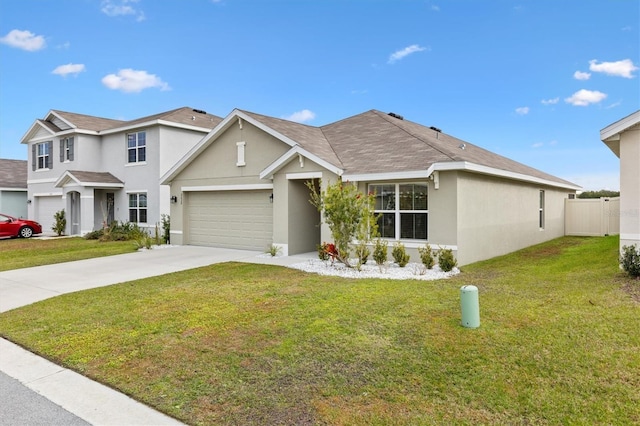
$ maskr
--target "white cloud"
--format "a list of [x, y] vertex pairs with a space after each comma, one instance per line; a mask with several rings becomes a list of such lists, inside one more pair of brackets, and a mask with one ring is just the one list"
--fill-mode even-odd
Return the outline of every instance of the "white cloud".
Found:
[[582, 89], [573, 94], [571, 97], [565, 98], [565, 102], [569, 103], [575, 106], [587, 106], [590, 104], [597, 103], [601, 101], [607, 97], [607, 94], [597, 91], [593, 91]]
[[553, 146], [557, 145], [557, 141], [555, 140], [551, 140], [551, 141], [544, 143], [546, 142], [538, 142], [533, 144], [532, 147], [535, 148], [540, 148], [546, 145], [549, 146]]
[[116, 74], [110, 74], [102, 78], [102, 82], [107, 88], [114, 90], [119, 90], [126, 93], [137, 93], [148, 88], [159, 88], [163, 91], [170, 90], [170, 86], [154, 74], [150, 74], [142, 70], [122, 69]]
[[282, 118], [284, 118], [288, 120], [300, 123], [303, 123], [312, 120], [316, 117], [315, 113], [307, 109], [302, 110], [294, 113], [288, 116]]
[[573, 76], [575, 79], [580, 80], [588, 80], [591, 76], [591, 74], [587, 72], [577, 71], [576, 71]]
[[600, 72], [604, 73], [608, 75], [624, 77], [625, 78], [634, 78], [633, 72], [639, 69], [630, 59], [625, 59], [620, 61], [612, 62], [602, 62], [598, 64], [598, 60], [593, 60], [589, 61], [590, 66], [590, 70], [594, 72]]
[[440, 7], [436, 5], [432, 5], [431, 8], [432, 12], [433, 11], [439, 12], [440, 11]]
[[46, 47], [46, 42], [43, 36], [36, 35], [27, 30], [23, 31], [15, 29], [9, 32], [6, 36], [0, 38], [0, 42], [16, 48], [28, 51], [36, 51]]
[[428, 49], [426, 47], [422, 47], [416, 44], [414, 44], [397, 51], [390, 55], [387, 63], [392, 64], [399, 60], [400, 60], [409, 55], [418, 52], [423, 51]]
[[120, 16], [131, 15], [135, 16], [137, 21], [142, 21], [146, 18], [143, 11], [132, 6], [132, 4], [138, 3], [139, 0], [102, 0], [102, 6], [101, 11], [108, 16], [113, 17]]
[[78, 73], [85, 71], [85, 64], [74, 64], [70, 63], [65, 65], [61, 65], [55, 68], [52, 72], [52, 74], [56, 74], [65, 77], [68, 75], [72, 74], [77, 76]]
[[555, 97], [557, 98], [548, 99], [544, 100], [546, 99], [541, 100], [541, 103], [545, 105], [553, 105], [558, 103], [559, 101], [559, 97]]
[[520, 108], [516, 108], [515, 111], [518, 115], [525, 115], [529, 113], [530, 109], [529, 107], [518, 107]]

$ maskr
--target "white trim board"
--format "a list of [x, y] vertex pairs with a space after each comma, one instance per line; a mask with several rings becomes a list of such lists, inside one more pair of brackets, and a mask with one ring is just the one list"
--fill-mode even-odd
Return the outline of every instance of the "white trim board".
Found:
[[192, 192], [215, 191], [223, 191], [264, 190], [273, 190], [273, 184], [233, 184], [231, 185], [216, 185], [194, 186], [186, 186], [182, 187], [182, 192]]

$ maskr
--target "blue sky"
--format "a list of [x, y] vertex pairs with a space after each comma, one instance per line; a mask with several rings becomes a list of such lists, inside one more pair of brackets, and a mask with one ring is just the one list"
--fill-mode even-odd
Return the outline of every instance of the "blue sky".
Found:
[[640, 3], [636, 0], [351, 0], [0, 0], [0, 158], [27, 159], [27, 148], [19, 142], [34, 121], [53, 109], [117, 119], [134, 119], [188, 105], [223, 117], [236, 108], [319, 126], [372, 109], [397, 113], [409, 120], [439, 128], [449, 134], [583, 186], [585, 190], [619, 189], [619, 159], [599, 140], [600, 129], [640, 109]]

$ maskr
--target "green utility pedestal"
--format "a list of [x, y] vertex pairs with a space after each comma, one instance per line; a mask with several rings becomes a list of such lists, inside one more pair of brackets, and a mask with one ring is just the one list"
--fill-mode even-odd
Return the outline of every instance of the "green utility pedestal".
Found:
[[472, 328], [478, 328], [480, 325], [479, 300], [477, 287], [472, 285], [466, 285], [461, 287], [460, 291], [460, 295], [462, 319], [461, 323], [463, 327]]

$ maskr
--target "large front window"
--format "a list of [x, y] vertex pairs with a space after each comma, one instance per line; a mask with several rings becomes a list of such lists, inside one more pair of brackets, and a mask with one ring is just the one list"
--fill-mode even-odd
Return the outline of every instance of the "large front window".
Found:
[[128, 159], [128, 163], [146, 162], [146, 132], [140, 132], [127, 134]]
[[129, 195], [129, 222], [136, 223], [147, 223], [147, 193], [133, 193]]
[[369, 184], [369, 192], [375, 194], [375, 214], [379, 216], [378, 223], [380, 235], [384, 238], [394, 239], [427, 240], [428, 208], [427, 183], [397, 183], [395, 184]]

